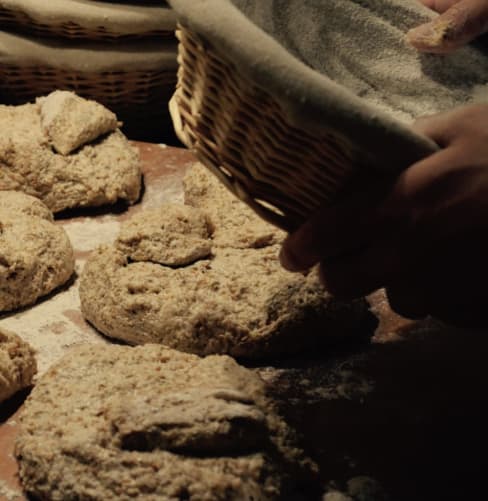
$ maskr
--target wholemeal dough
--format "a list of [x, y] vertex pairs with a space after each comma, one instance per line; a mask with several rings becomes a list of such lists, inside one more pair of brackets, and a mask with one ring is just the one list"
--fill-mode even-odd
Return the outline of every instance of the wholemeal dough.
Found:
[[34, 350], [16, 334], [0, 329], [0, 403], [9, 398], [17, 392], [31, 385], [34, 377], [37, 371], [37, 368]]
[[265, 393], [261, 379], [226, 356], [211, 356], [203, 359], [155, 345], [147, 345], [133, 348], [113, 345], [84, 345], [70, 352], [42, 377], [27, 400], [21, 418], [21, 428], [16, 444], [20, 478], [27, 493], [43, 499], [67, 499], [124, 500], [134, 498], [148, 500], [267, 500], [285, 498], [298, 478], [309, 482], [313, 466], [294, 444], [293, 434], [279, 416]]
[[123, 224], [115, 245], [130, 259], [136, 261], [150, 261], [169, 266], [180, 266], [192, 263], [198, 259], [208, 257], [211, 251], [211, 241], [209, 240], [212, 230], [210, 219], [202, 212], [183, 205], [167, 204], [158, 209], [139, 213]]
[[[370, 334], [373, 324], [366, 303], [362, 300], [344, 303], [331, 297], [320, 284], [316, 271], [305, 276], [284, 271], [278, 260], [279, 243], [283, 233], [259, 220], [245, 205], [236, 200], [199, 165], [186, 181], [185, 188], [192, 191], [192, 201], [196, 203], [197, 179], [201, 180], [200, 186], [215, 188], [201, 194], [199, 204], [210, 210], [205, 212], [198, 208], [173, 205], [140, 213], [134, 220], [123, 223], [120, 235], [113, 246], [103, 246], [92, 253], [85, 266], [80, 283], [81, 308], [85, 318], [104, 334], [134, 344], [157, 342], [176, 349], [199, 354], [225, 353], [238, 357], [261, 357], [299, 351], [339, 338]], [[253, 220], [258, 220], [260, 224], [253, 226]], [[239, 213], [239, 204], [244, 214]]]
[[0, 311], [10, 310], [31, 304], [67, 281], [72, 275], [74, 268], [73, 249], [64, 230], [52, 222], [52, 215], [40, 201], [21, 192], [0, 192]]
[[14, 210], [15, 213], [19, 213], [30, 216], [36, 216], [49, 221], [53, 221], [53, 214], [38, 198], [14, 191], [0, 191], [0, 212], [6, 212]]
[[[107, 132], [106, 120], [102, 119], [90, 125], [91, 133], [86, 135], [76, 118], [77, 114], [83, 114], [92, 110], [92, 102], [85, 100], [77, 100], [75, 114], [72, 109], [65, 106], [56, 110], [50, 115], [48, 111], [53, 101], [50, 94], [46, 99], [40, 99], [36, 103], [17, 106], [8, 106], [0, 105], [0, 127], [3, 132], [0, 138], [0, 189], [22, 191], [39, 198], [54, 212], [76, 207], [98, 206], [115, 202], [120, 199], [132, 203], [138, 199], [141, 186], [141, 175], [138, 153], [118, 129], [85, 145], [68, 155], [57, 154], [52, 148], [53, 144], [64, 151], [80, 145], [80, 143], [93, 138], [93, 131]], [[71, 122], [71, 126], [66, 127], [67, 136], [63, 139], [55, 124]]]
[[49, 139], [55, 150], [63, 155], [67, 155], [79, 147], [96, 139], [102, 135], [113, 131], [119, 126], [116, 115], [100, 104], [92, 100], [84, 99], [69, 91], [55, 91], [47, 96], [38, 100], [40, 106], [41, 126], [43, 131]]
[[210, 216], [215, 225], [215, 230], [213, 236], [213, 245], [217, 247], [252, 248], [257, 248], [282, 242], [285, 236], [284, 232], [262, 220], [254, 211], [249, 208], [227, 190], [215, 176], [209, 174], [208, 170], [201, 164], [195, 164], [184, 178], [185, 203], [191, 206], [202, 209]]

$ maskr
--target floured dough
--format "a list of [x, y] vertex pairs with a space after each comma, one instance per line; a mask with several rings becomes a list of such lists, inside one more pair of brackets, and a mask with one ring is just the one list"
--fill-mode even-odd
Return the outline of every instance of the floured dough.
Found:
[[[52, 95], [36, 103], [17, 106], [0, 106], [0, 128], [3, 132], [0, 138], [0, 189], [22, 191], [39, 198], [54, 212], [76, 207], [97, 206], [113, 203], [120, 199], [132, 203], [138, 199], [141, 186], [141, 175], [138, 153], [118, 129], [92, 142], [85, 144], [70, 155], [57, 154], [51, 144], [57, 144], [62, 150], [73, 148], [79, 143], [93, 137], [93, 131], [101, 132], [108, 130], [104, 119], [90, 124], [90, 135], [73, 116], [92, 110], [91, 101], [76, 102], [76, 110], [63, 106], [51, 115], [46, 111]], [[59, 124], [71, 122], [71, 126], [66, 127], [67, 136], [63, 140]], [[44, 109], [44, 128], [41, 119], [41, 109]]]
[[209, 239], [212, 229], [209, 218], [200, 211], [184, 205], [168, 204], [158, 209], [139, 213], [123, 224], [115, 245], [129, 258], [135, 261], [150, 261], [169, 266], [180, 266], [192, 263], [198, 259], [208, 257], [211, 251], [211, 243]]
[[52, 222], [52, 214], [36, 199], [20, 192], [0, 192], [0, 311], [10, 310], [31, 304], [67, 281], [72, 275], [74, 267], [73, 249], [64, 230]]
[[0, 329], [0, 403], [9, 398], [17, 392], [31, 385], [34, 377], [37, 371], [37, 368], [34, 350], [16, 334]]
[[38, 199], [34, 197], [14, 191], [0, 191], [0, 212], [5, 212], [14, 210], [14, 213], [19, 213], [30, 216], [36, 216], [49, 221], [53, 221], [53, 216], [51, 211]]
[[215, 247], [258, 248], [282, 242], [285, 236], [284, 232], [264, 221], [230, 192], [226, 187], [201, 164], [195, 164], [184, 178], [185, 204], [205, 210], [215, 224], [215, 230], [213, 236], [213, 243]]
[[278, 414], [265, 393], [261, 379], [226, 356], [211, 356], [203, 359], [155, 345], [147, 345], [134, 348], [111, 345], [84, 345], [70, 352], [41, 378], [26, 402], [15, 450], [22, 484], [27, 493], [43, 499], [152, 500], [261, 500], [284, 499], [296, 482], [310, 480], [313, 466], [294, 444], [293, 434]]
[[94, 140], [103, 135], [114, 130], [119, 126], [116, 115], [100, 104], [94, 101], [84, 99], [69, 91], [54, 91], [46, 97], [39, 99], [41, 122], [42, 129], [49, 139], [55, 150], [63, 155], [67, 155], [79, 147]]
[[[208, 210], [175, 205], [140, 213], [134, 220], [123, 223], [120, 235], [113, 246], [104, 246], [94, 251], [86, 263], [80, 284], [81, 307], [85, 318], [106, 335], [135, 344], [157, 342], [176, 349], [199, 354], [226, 353], [238, 357], [262, 357], [282, 353], [292, 353], [339, 338], [360, 335], [369, 335], [373, 326], [366, 303], [361, 300], [350, 303], [336, 300], [323, 289], [315, 271], [306, 276], [285, 271], [277, 260], [281, 232], [261, 221], [254, 227], [252, 221], [258, 218], [238, 200], [245, 213], [242, 217], [231, 195], [218, 185], [199, 200]], [[204, 186], [213, 185], [212, 175], [198, 167], [197, 172], [205, 181]], [[225, 210], [228, 197], [233, 203]], [[192, 189], [196, 190], [198, 184], [192, 183]], [[217, 188], [224, 190], [220, 195]]]

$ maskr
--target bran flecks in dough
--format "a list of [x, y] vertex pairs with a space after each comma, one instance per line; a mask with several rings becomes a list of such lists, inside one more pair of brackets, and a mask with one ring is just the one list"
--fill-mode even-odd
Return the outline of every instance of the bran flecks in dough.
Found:
[[123, 224], [115, 246], [133, 261], [146, 261], [158, 263], [169, 266], [183, 266], [209, 256], [211, 252], [211, 245], [210, 236], [212, 232], [212, 227], [209, 219], [206, 214], [189, 206], [172, 204], [166, 204], [160, 208], [139, 213]]
[[310, 481], [314, 466], [296, 446], [293, 433], [281, 418], [266, 395], [261, 379], [226, 356], [199, 357], [179, 352], [157, 345], [147, 345], [133, 348], [113, 345], [85, 345], [71, 351], [42, 377], [27, 400], [21, 418], [21, 429], [15, 449], [22, 484], [27, 493], [43, 499], [73, 499], [124, 500], [134, 498], [146, 500], [263, 500], [284, 499], [297, 482]]
[[[21, 191], [41, 199], [51, 211], [58, 212], [69, 208], [99, 206], [123, 200], [129, 203], [135, 202], [139, 197], [141, 186], [140, 160], [137, 151], [128, 141], [119, 129], [97, 138], [93, 141], [83, 145], [69, 155], [58, 154], [52, 147], [52, 140], [43, 129], [41, 121], [41, 108], [50, 102], [51, 95], [32, 104], [13, 106], [0, 105], [0, 128], [3, 132], [0, 142], [0, 190], [12, 190]], [[61, 112], [52, 114], [56, 117], [48, 120], [56, 144], [61, 144], [68, 149], [54, 123], [73, 119], [73, 114], [80, 113], [81, 104], [91, 109], [90, 101], [83, 100], [82, 104], [77, 100], [76, 110], [60, 106]], [[72, 147], [83, 137], [86, 141], [86, 131], [75, 130], [72, 137], [64, 138]], [[104, 125], [98, 122], [98, 128], [90, 129], [90, 132], [106, 130]], [[70, 134], [71, 129], [67, 127], [66, 132]]]
[[0, 403], [9, 398], [19, 391], [30, 386], [37, 371], [35, 353], [32, 347], [17, 335], [7, 331], [0, 329]]
[[72, 246], [64, 230], [52, 222], [52, 214], [37, 200], [20, 192], [0, 192], [0, 312], [14, 309], [35, 303], [37, 299], [45, 295], [66, 282], [72, 276], [74, 269], [74, 259]]
[[54, 220], [52, 212], [38, 199], [32, 196], [14, 191], [0, 191], [0, 212], [14, 211], [14, 213], [19, 213], [24, 215], [40, 217], [41, 218], [51, 222]]
[[69, 91], [55, 91], [48, 95], [37, 100], [40, 106], [41, 126], [56, 151], [63, 155], [68, 155], [79, 147], [92, 141], [109, 132], [113, 132], [119, 125], [115, 114], [100, 104], [92, 100], [84, 99]]
[[[183, 206], [169, 206], [139, 214], [135, 220], [123, 223], [120, 235], [113, 246], [104, 246], [94, 251], [86, 263], [80, 283], [81, 308], [85, 318], [104, 334], [133, 344], [158, 343], [180, 350], [202, 355], [224, 353], [237, 357], [261, 358], [281, 354], [291, 354], [342, 339], [370, 336], [375, 324], [365, 301], [341, 302], [329, 295], [322, 286], [315, 271], [306, 275], [290, 273], [283, 269], [277, 259], [281, 232], [259, 220], [259, 226], [251, 224], [256, 216], [240, 202], [236, 206], [231, 195], [218, 185], [213, 189], [205, 192], [198, 203], [209, 211]], [[210, 173], [200, 169], [197, 175], [206, 181], [200, 185], [209, 186], [214, 182]], [[230, 214], [243, 224], [236, 226]], [[244, 216], [239, 215], [239, 205], [244, 211]], [[192, 189], [197, 190], [199, 185], [193, 182]], [[182, 224], [181, 214], [185, 214], [186, 221]], [[233, 201], [227, 211], [228, 199]], [[224, 190], [221, 197], [217, 189]]]
[[286, 236], [284, 232], [262, 220], [256, 213], [244, 204], [236, 197], [214, 176], [201, 164], [196, 163], [187, 174], [184, 179], [185, 204], [201, 209], [208, 213], [215, 225], [215, 230], [213, 236], [213, 246], [218, 247], [251, 248], [263, 247], [282, 242]]

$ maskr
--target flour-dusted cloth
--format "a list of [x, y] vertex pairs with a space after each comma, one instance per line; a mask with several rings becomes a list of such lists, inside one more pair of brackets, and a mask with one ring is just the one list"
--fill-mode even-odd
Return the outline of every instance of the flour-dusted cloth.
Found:
[[407, 30], [432, 18], [435, 14], [415, 0], [169, 0], [180, 21], [180, 80], [172, 105], [175, 125], [182, 139], [236, 193], [265, 217], [271, 215], [262, 201], [274, 206], [273, 222], [285, 226], [282, 215], [299, 223], [321, 204], [333, 201], [354, 172], [366, 165], [398, 172], [437, 149], [431, 140], [413, 133], [409, 125], [419, 116], [443, 111], [481, 99], [487, 94], [488, 59], [479, 48], [468, 47], [448, 56], [420, 54], [405, 41]]

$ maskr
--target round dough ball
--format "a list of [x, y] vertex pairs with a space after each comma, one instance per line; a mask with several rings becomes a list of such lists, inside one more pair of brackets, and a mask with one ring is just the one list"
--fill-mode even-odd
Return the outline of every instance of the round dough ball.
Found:
[[80, 295], [82, 311], [86, 319], [104, 334], [133, 344], [160, 343], [173, 348], [202, 355], [217, 353], [225, 353], [238, 357], [260, 358], [272, 355], [294, 353], [334, 340], [361, 335], [370, 335], [374, 323], [365, 301], [342, 302], [329, 295], [320, 284], [316, 272], [306, 276], [290, 273], [282, 269], [277, 258], [278, 246], [255, 249], [217, 249], [212, 257], [175, 269], [152, 262], [130, 262], [127, 255], [113, 247], [105, 246], [93, 252], [86, 264], [80, 281]]
[[21, 418], [21, 429], [15, 446], [20, 478], [27, 493], [41, 499], [160, 500], [267, 500], [280, 499], [301, 481], [310, 483], [314, 466], [295, 445], [293, 435], [265, 394], [264, 384], [258, 376], [225, 356], [212, 356], [204, 359], [156, 345], [147, 345], [134, 348], [112, 345], [83, 345], [71, 351], [42, 377], [27, 400]]
[[208, 256], [211, 252], [211, 242], [209, 238], [212, 232], [212, 227], [208, 218], [204, 213], [189, 206], [174, 204], [167, 204], [157, 209], [144, 211], [134, 216], [128, 221], [123, 223], [115, 246], [133, 261], [145, 261], [158, 263], [168, 266], [182, 266]]
[[74, 259], [72, 246], [64, 230], [52, 222], [41, 203], [22, 193], [10, 193], [4, 198], [0, 207], [0, 311], [7, 311], [35, 303], [37, 299], [47, 294], [67, 281], [72, 275], [74, 268]]
[[53, 216], [51, 212], [39, 199], [21, 192], [8, 190], [6, 191], [0, 191], [0, 212], [15, 214], [19, 213], [25, 215], [39, 217], [48, 221], [53, 221]]
[[37, 371], [37, 367], [34, 349], [17, 335], [13, 333], [0, 329], [0, 403], [9, 398], [19, 391], [31, 385], [34, 377]]

